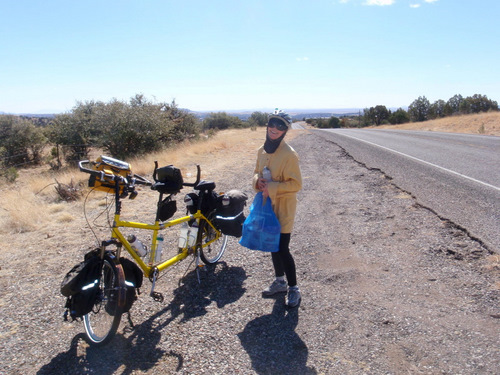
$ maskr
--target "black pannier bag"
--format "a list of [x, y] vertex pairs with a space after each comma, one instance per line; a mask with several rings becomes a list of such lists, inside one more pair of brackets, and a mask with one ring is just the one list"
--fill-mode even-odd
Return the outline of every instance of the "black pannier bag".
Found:
[[172, 199], [170, 195], [169, 196], [159, 203], [158, 212], [158, 219], [161, 221], [165, 221], [171, 218], [176, 213], [177, 209], [176, 201]]
[[215, 226], [224, 234], [236, 237], [241, 237], [243, 223], [246, 218], [243, 211], [248, 198], [246, 194], [238, 190], [232, 190], [224, 194], [219, 196], [216, 209]]
[[143, 278], [143, 272], [134, 262], [127, 258], [121, 257], [120, 262], [124, 271], [126, 288], [127, 288], [125, 305], [122, 312], [128, 312], [134, 303], [137, 299], [138, 289], [142, 286]]
[[61, 284], [61, 294], [67, 298], [65, 306], [66, 310], [64, 317], [67, 321], [68, 312], [71, 317], [74, 320], [85, 315], [91, 311], [99, 294], [99, 281], [102, 263], [101, 259], [98, 255], [98, 251], [94, 250], [85, 255], [84, 261], [74, 266], [65, 276]]
[[183, 178], [180, 170], [172, 165], [167, 165], [169, 166], [162, 167], [155, 170], [154, 178], [156, 182], [154, 185], [155, 189], [156, 190], [162, 193], [171, 194], [175, 194], [179, 192], [183, 187]]
[[[204, 216], [208, 217], [211, 212], [217, 208], [220, 197], [216, 192], [212, 191], [205, 192], [205, 195], [202, 204], [201, 211]], [[186, 205], [187, 210], [191, 215], [197, 212], [199, 201], [199, 196], [197, 192], [192, 192], [185, 195], [184, 202]]]

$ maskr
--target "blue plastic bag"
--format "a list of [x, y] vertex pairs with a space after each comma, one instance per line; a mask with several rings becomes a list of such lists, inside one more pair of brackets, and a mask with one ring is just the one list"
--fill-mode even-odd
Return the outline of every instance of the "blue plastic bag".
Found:
[[243, 223], [242, 236], [239, 243], [243, 246], [253, 250], [258, 250], [270, 252], [277, 252], [279, 249], [279, 245], [281, 226], [273, 210], [269, 196], [264, 203], [262, 192], [258, 192], [250, 208], [250, 214]]

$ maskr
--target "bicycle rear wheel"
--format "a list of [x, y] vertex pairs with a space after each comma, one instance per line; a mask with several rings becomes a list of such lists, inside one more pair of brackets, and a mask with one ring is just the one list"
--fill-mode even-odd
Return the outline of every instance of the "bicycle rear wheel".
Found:
[[121, 319], [123, 307], [125, 299], [125, 280], [123, 270], [121, 264], [115, 264], [113, 260], [105, 255], [103, 262], [99, 284], [99, 294], [96, 302], [91, 312], [85, 315], [83, 319], [86, 335], [86, 339], [89, 344], [97, 346], [106, 344], [113, 338], [118, 328]]
[[[217, 239], [217, 232], [207, 221], [203, 220], [200, 224], [201, 236], [201, 240], [203, 245], [213, 241], [213, 242], [206, 246], [200, 247], [200, 257], [202, 261], [206, 264], [211, 264], [215, 263], [220, 260], [226, 249], [228, 239], [227, 235], [223, 234]], [[213, 215], [209, 215], [209, 221]]]

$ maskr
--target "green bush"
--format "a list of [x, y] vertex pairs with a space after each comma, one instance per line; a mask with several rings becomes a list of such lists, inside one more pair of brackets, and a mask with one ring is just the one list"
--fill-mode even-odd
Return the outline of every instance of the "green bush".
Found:
[[43, 133], [42, 128], [36, 126], [28, 119], [22, 118], [18, 116], [8, 115], [0, 115], [0, 157], [4, 166], [17, 166], [27, 164], [39, 164], [42, 158], [41, 154], [47, 140]]
[[408, 112], [401, 108], [390, 114], [389, 119], [389, 123], [395, 125], [395, 124], [399, 124], [408, 123], [410, 120], [408, 113]]
[[16, 168], [15, 167], [11, 167], [7, 169], [2, 173], [7, 182], [12, 183], [18, 178], [18, 172]]
[[242, 120], [235, 116], [231, 116], [224, 112], [219, 112], [215, 113], [210, 113], [208, 117], [203, 121], [203, 129], [207, 130], [214, 129], [219, 130], [223, 130], [231, 128], [243, 128], [244, 124]]
[[57, 116], [53, 122], [48, 133], [52, 142], [64, 146], [66, 160], [79, 160], [87, 157], [91, 147], [101, 147], [111, 156], [122, 159], [159, 150], [168, 146], [172, 143], [179, 142], [187, 138], [196, 137], [200, 130], [200, 124], [192, 114], [178, 108], [175, 102], [169, 103], [154, 103], [148, 100], [142, 95], [135, 95], [129, 103], [113, 100], [107, 103], [99, 102], [92, 102], [80, 103], [73, 109], [71, 113]]

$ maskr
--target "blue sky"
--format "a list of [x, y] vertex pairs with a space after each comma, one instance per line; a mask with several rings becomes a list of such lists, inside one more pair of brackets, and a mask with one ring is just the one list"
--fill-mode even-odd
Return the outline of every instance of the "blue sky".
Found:
[[114, 98], [127, 101], [136, 94], [143, 94], [152, 101], [167, 102], [174, 100], [180, 107], [195, 110], [260, 110], [277, 107], [285, 109], [362, 108], [378, 105], [404, 107], [420, 96], [425, 96], [432, 102], [439, 99], [447, 100], [455, 94], [469, 96], [478, 93], [500, 102], [499, 0], [267, 0], [247, 1], [93, 0], [80, 1], [56, 0], [0, 0], [0, 111], [11, 113], [56, 113], [70, 111], [79, 101], [98, 100], [107, 102]]

